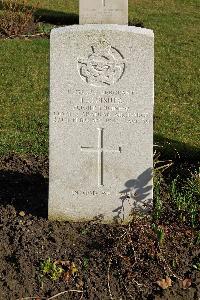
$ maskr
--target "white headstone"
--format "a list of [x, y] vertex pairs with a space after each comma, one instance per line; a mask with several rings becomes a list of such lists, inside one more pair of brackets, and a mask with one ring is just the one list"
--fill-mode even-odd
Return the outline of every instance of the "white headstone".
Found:
[[51, 71], [50, 94], [50, 179], [49, 202], [49, 217], [53, 219], [78, 221], [89, 220], [101, 216], [105, 222], [119, 219], [127, 221], [133, 209], [145, 211], [152, 202], [153, 135], [153, 108], [154, 86], [154, 44], [153, 31], [146, 29], [116, 25], [77, 25], [53, 30], [51, 34]]
[[128, 0], [80, 0], [79, 3], [79, 24], [114, 24], [127, 25], [128, 23]]

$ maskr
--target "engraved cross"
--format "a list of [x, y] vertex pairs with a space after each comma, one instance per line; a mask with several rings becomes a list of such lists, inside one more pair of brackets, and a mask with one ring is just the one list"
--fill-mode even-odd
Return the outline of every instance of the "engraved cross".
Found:
[[120, 146], [117, 150], [111, 149], [104, 149], [103, 137], [103, 133], [104, 129], [102, 128], [97, 128], [98, 130], [98, 147], [97, 149], [93, 147], [82, 147], [81, 145], [81, 151], [92, 152], [97, 152], [98, 154], [98, 186], [103, 186], [103, 166], [104, 152], [109, 153], [121, 153], [121, 148]]

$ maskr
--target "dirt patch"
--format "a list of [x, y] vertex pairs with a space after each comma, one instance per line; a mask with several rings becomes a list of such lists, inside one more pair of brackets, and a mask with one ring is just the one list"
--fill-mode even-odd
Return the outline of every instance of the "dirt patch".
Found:
[[[5, 300], [19, 299], [27, 297], [37, 297], [37, 299], [49, 298], [64, 291], [69, 291], [55, 298], [60, 300], [69, 299], [88, 299], [93, 300], [102, 299], [143, 299], [188, 300], [192, 299], [196, 300], [200, 299], [200, 272], [194, 269], [195, 262], [200, 260], [200, 252], [197, 235], [197, 231], [185, 225], [181, 225], [173, 219], [173, 223], [170, 221], [160, 225], [165, 233], [165, 237], [161, 245], [159, 244], [150, 219], [133, 216], [133, 222], [128, 226], [115, 225], [111, 226], [92, 222], [87, 223], [51, 222], [47, 220], [48, 180], [48, 159], [34, 156], [21, 157], [14, 155], [9, 155], [0, 159], [0, 257], [1, 261], [0, 268], [0, 299]], [[67, 272], [57, 280], [53, 280], [42, 273], [41, 262], [47, 261], [49, 257], [52, 262], [60, 261], [64, 264], [71, 264], [75, 266], [76, 272]], [[165, 290], [158, 285], [157, 281], [165, 278], [170, 277], [172, 285]], [[183, 290], [183, 279], [192, 284]]]
[[47, 217], [48, 191], [48, 159], [35, 156], [20, 157], [13, 155], [8, 155], [0, 160], [0, 203], [5, 206], [6, 204], [10, 204], [15, 207], [17, 211], [23, 210], [33, 215], [43, 217]]

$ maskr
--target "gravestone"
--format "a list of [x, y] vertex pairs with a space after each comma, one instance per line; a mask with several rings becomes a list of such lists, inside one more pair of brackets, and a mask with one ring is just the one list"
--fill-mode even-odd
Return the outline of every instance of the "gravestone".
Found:
[[128, 0], [80, 0], [79, 5], [79, 24], [114, 24], [127, 25], [128, 23]]
[[54, 219], [79, 221], [99, 218], [106, 222], [117, 220], [127, 222], [133, 209], [144, 211], [148, 210], [152, 203], [153, 135], [154, 62], [154, 39], [152, 30], [122, 25], [76, 25], [55, 29], [51, 31], [50, 83], [50, 172], [49, 195], [49, 218]]

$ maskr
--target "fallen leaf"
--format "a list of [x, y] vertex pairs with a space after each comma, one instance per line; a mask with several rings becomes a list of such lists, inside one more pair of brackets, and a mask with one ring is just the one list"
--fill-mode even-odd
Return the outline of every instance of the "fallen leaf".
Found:
[[78, 273], [78, 270], [75, 264], [72, 262], [70, 270], [72, 275], [75, 275], [73, 274]]
[[192, 280], [188, 278], [185, 279], [181, 281], [179, 281], [179, 283], [180, 287], [184, 289], [188, 289], [191, 285], [192, 284]]
[[57, 265], [65, 266], [69, 267], [70, 265], [70, 261], [56, 260], [54, 263]]
[[166, 276], [166, 278], [164, 279], [159, 280], [156, 282], [162, 289], [166, 289], [172, 286], [172, 279], [171, 281], [170, 277]]
[[19, 214], [22, 218], [23, 217], [25, 216], [25, 212], [24, 211], [20, 211]]
[[[63, 275], [63, 280], [67, 283], [69, 283], [70, 279], [77, 273], [78, 273], [78, 270], [74, 262], [70, 263], [71, 262], [67, 262], [67, 271], [66, 269]], [[65, 266], [66, 268], [66, 263]]]

